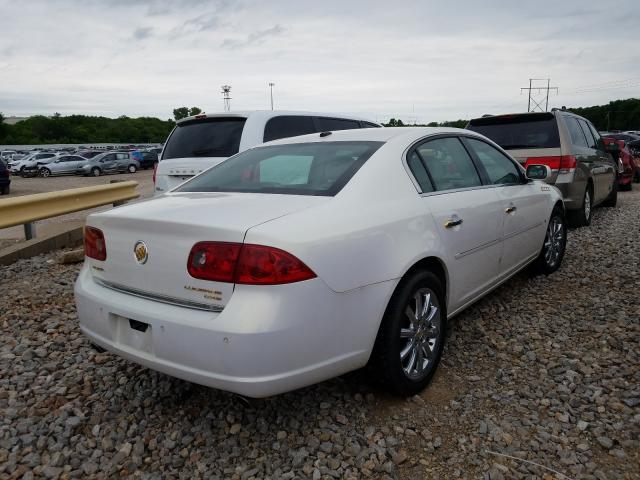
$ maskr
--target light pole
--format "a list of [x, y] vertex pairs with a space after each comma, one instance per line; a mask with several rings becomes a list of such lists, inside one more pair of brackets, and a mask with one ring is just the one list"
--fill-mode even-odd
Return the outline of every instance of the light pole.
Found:
[[270, 90], [271, 108], [272, 111], [274, 109], [273, 102], [273, 88], [275, 84], [271, 82], [269, 84]]

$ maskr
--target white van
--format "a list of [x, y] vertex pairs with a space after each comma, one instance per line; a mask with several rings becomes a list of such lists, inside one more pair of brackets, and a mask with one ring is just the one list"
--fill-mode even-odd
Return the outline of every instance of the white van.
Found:
[[221, 162], [232, 155], [267, 141], [318, 132], [365, 128], [376, 128], [382, 125], [361, 118], [323, 113], [267, 110], [269, 111], [229, 112], [197, 115], [178, 121], [166, 142], [154, 175], [155, 193], [160, 194], [177, 186], [193, 176]]

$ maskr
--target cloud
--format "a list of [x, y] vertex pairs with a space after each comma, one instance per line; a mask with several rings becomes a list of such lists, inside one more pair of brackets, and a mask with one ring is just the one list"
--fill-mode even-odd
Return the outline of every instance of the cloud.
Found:
[[223, 48], [236, 49], [247, 47], [254, 44], [260, 43], [269, 37], [282, 35], [287, 30], [278, 24], [268, 29], [251, 32], [244, 40], [232, 39], [225, 39], [221, 45]]
[[134, 30], [133, 34], [133, 38], [136, 40], [142, 40], [151, 36], [153, 31], [153, 27], [139, 27]]

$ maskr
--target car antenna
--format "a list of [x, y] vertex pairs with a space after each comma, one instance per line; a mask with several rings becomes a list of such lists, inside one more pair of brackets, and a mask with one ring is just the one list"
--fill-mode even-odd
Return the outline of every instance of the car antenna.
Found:
[[323, 137], [326, 137], [332, 134], [332, 132], [330, 131], [324, 131], [326, 132], [321, 132], [320, 135], [321, 139]]

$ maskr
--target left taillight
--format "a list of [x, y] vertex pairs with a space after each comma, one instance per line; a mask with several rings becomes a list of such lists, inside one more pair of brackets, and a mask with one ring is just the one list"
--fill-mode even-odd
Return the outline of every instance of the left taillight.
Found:
[[219, 242], [200, 242], [193, 246], [188, 259], [187, 270], [192, 277], [203, 280], [252, 285], [277, 285], [297, 282], [315, 278], [316, 274], [299, 259], [285, 251], [272, 247], [260, 245]]
[[87, 257], [102, 261], [106, 260], [107, 255], [105, 238], [103, 233], [101, 230], [94, 227], [85, 227], [84, 234], [84, 246], [85, 254]]

